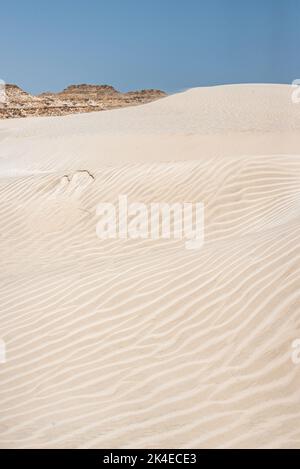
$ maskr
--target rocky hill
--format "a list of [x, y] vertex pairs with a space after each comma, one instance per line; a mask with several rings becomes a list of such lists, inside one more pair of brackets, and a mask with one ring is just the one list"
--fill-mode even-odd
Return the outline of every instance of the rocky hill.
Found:
[[146, 103], [160, 98], [166, 96], [165, 92], [153, 89], [144, 90], [122, 93], [111, 86], [107, 85], [91, 85], [87, 84], [71, 85], [62, 91], [57, 93], [48, 92], [35, 96], [31, 95], [20, 88], [16, 85], [11, 84], [7, 84], [5, 88], [6, 97], [5, 102], [0, 102], [0, 118], [5, 118], [35, 116], [55, 116], [78, 113], [106, 110]]

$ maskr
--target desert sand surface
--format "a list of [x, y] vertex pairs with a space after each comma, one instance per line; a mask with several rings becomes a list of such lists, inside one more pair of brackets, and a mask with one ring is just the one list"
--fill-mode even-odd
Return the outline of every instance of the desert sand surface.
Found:
[[[0, 448], [300, 448], [300, 365], [295, 365], [291, 358], [293, 340], [300, 338], [300, 106], [292, 103], [292, 87], [285, 85], [233, 85], [207, 88], [196, 88], [141, 106], [80, 115], [0, 120], [0, 337], [6, 344], [6, 363], [0, 364]], [[203, 202], [205, 206], [205, 241], [201, 250], [186, 250], [181, 240], [145, 240], [99, 239], [96, 235], [96, 207], [99, 202], [116, 202], [120, 194], [127, 194], [130, 200], [141, 202]]]

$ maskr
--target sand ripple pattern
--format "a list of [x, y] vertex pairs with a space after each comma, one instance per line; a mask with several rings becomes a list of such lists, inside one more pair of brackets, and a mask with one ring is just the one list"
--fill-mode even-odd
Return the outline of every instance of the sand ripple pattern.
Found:
[[[234, 447], [283, 448], [300, 447], [300, 368], [291, 361], [291, 344], [300, 334], [300, 155], [251, 155], [220, 158], [198, 159], [196, 148], [190, 161], [156, 162], [128, 162], [117, 166], [99, 163], [92, 176], [59, 170], [43, 173], [4, 175], [0, 177], [0, 336], [7, 345], [7, 362], [0, 365], [0, 447], [5, 448], [175, 448], [230, 448]], [[181, 241], [155, 240], [99, 240], [96, 236], [96, 205], [100, 202], [116, 202], [119, 194], [127, 194], [130, 200], [142, 202], [205, 202], [205, 244], [200, 251], [187, 251]]]

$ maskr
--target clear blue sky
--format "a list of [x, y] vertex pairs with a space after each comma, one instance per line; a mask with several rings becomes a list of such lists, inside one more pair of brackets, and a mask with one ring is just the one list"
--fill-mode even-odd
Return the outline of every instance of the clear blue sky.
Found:
[[300, 78], [300, 0], [77, 0], [12, 0], [0, 3], [0, 79], [18, 84], [27, 90], [36, 93], [47, 90], [59, 90], [72, 83], [102, 83], [111, 84], [122, 91], [150, 87], [159, 88], [172, 92], [190, 87], [227, 83], [258, 82], [290, 83], [293, 79]]

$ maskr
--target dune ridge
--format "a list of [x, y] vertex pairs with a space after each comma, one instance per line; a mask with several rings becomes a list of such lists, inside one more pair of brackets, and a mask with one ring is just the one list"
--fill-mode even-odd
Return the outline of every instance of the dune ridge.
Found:
[[[17, 119], [0, 121], [0, 219], [1, 227], [0, 336], [7, 346], [7, 362], [0, 365], [0, 447], [11, 448], [300, 448], [300, 368], [291, 361], [292, 342], [300, 336], [300, 107], [291, 102], [292, 87], [285, 85], [234, 85], [194, 89], [137, 107], [75, 116]], [[200, 251], [187, 251], [181, 240], [99, 240], [96, 235], [96, 207], [99, 202], [116, 202], [119, 194], [127, 194], [130, 200], [142, 202], [203, 202], [205, 206], [205, 244]]]

